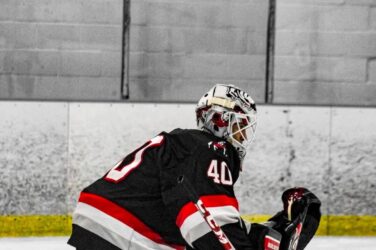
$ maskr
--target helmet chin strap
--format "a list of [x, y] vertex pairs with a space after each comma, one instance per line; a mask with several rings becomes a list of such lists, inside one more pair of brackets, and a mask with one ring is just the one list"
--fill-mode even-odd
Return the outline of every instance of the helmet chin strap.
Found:
[[240, 171], [244, 170], [243, 169], [243, 163], [246, 153], [246, 151], [244, 147], [242, 146], [236, 145], [234, 145], [239, 143], [233, 143], [233, 140], [230, 136], [227, 141], [229, 141], [230, 144], [234, 146], [237, 152], [240, 162]]
[[246, 151], [244, 147], [238, 142], [237, 141], [236, 139], [232, 138], [229, 136], [226, 140], [232, 145], [233, 145], [236, 150], [238, 153], [239, 158], [241, 161], [242, 162], [246, 154]]

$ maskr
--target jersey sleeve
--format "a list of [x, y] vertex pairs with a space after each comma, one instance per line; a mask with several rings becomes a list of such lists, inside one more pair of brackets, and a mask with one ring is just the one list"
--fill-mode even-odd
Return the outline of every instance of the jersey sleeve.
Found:
[[247, 228], [240, 216], [238, 202], [234, 194], [233, 185], [237, 178], [239, 170], [234, 165], [234, 161], [229, 151], [223, 150], [215, 151], [205, 147], [198, 147], [194, 153], [186, 157], [175, 160], [175, 165], [167, 167], [161, 171], [162, 194], [164, 202], [172, 215], [175, 219], [175, 222], [180, 231], [182, 236], [189, 246], [195, 249], [220, 249], [221, 245], [203, 217], [196, 207], [189, 190], [179, 183], [178, 179], [183, 177], [185, 182], [188, 182], [194, 193], [202, 202], [214, 219], [224, 232], [236, 249], [254, 249], [247, 235]]

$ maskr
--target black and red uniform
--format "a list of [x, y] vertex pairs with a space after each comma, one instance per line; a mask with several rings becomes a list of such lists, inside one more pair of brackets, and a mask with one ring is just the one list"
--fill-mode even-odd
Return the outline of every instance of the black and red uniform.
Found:
[[124, 249], [192, 249], [221, 249], [222, 247], [198, 211], [184, 188], [178, 184], [178, 178], [182, 176], [189, 181], [201, 199], [236, 249], [256, 249], [248, 237], [249, 230], [240, 217], [238, 203], [234, 193], [233, 186], [238, 178], [240, 169], [240, 160], [234, 147], [229, 143], [204, 131], [177, 129], [169, 133], [163, 132], [127, 156], [104, 176], [83, 190], [81, 194], [75, 211], [73, 215], [73, 231], [68, 243], [79, 249], [101, 250]]

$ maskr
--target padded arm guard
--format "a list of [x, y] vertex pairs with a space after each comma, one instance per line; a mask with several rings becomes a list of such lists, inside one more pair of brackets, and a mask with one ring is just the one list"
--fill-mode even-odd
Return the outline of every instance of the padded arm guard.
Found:
[[260, 250], [280, 250], [281, 234], [269, 226], [268, 223], [264, 224], [252, 223], [251, 225], [251, 229], [249, 235], [250, 240], [254, 246], [255, 249]]

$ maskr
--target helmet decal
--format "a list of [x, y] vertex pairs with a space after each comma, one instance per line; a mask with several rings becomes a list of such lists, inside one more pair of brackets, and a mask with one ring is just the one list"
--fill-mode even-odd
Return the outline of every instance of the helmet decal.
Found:
[[256, 112], [256, 107], [254, 102], [250, 96], [245, 92], [237, 88], [236, 88], [229, 86], [226, 93], [227, 97], [228, 97], [234, 100], [239, 100], [242, 106], [248, 109], [249, 110], [254, 109]]

